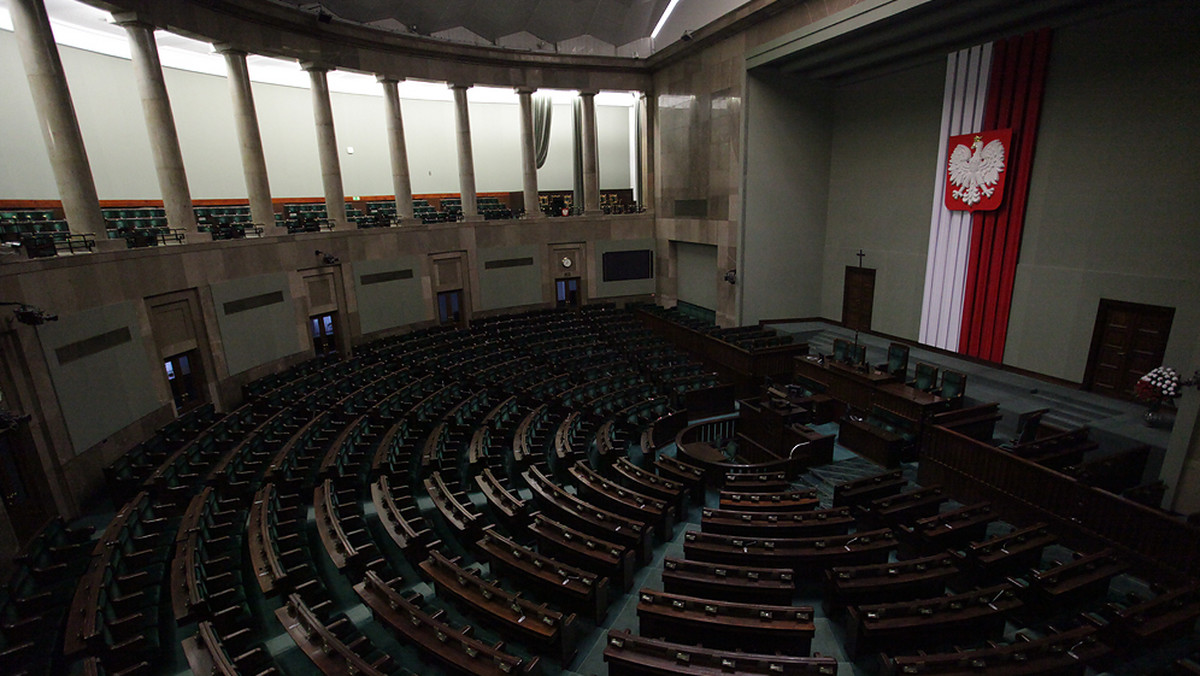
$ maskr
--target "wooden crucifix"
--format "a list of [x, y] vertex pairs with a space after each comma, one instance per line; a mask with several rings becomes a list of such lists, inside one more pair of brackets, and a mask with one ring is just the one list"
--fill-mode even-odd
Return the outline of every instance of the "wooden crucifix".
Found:
[[859, 258], [858, 267], [863, 267], [862, 262], [862, 260], [865, 255], [865, 254], [861, 248], [858, 251], [855, 255]]

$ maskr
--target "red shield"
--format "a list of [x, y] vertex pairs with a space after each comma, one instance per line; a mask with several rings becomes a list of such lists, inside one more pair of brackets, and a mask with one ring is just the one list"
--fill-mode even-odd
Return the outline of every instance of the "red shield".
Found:
[[949, 137], [946, 169], [945, 204], [949, 210], [987, 211], [997, 209], [1002, 201], [1004, 185], [1010, 158], [1011, 129], [1003, 129]]

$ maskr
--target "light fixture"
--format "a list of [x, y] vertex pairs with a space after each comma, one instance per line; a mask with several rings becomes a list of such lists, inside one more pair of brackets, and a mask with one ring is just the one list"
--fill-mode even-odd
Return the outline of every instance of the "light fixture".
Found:
[[737, 276], [736, 269], [731, 269], [725, 273], [724, 278], [723, 276], [724, 281], [732, 285], [737, 284]]
[[340, 263], [340, 259], [332, 253], [327, 253], [316, 249], [315, 254], [317, 256], [321, 256], [323, 264], [328, 265], [335, 265]]
[[671, 0], [655, 27], [650, 36], [652, 40], [656, 39], [658, 35], [664, 26], [667, 20], [678, 4], [679, 0]]

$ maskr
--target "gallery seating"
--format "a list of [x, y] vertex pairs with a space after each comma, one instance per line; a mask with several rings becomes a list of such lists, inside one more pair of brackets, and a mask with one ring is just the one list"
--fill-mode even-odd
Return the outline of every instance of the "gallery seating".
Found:
[[682, 643], [698, 642], [708, 648], [770, 654], [779, 653], [791, 655], [808, 656], [815, 629], [812, 607], [742, 603], [692, 597], [646, 589], [639, 591], [637, 611], [640, 636]]

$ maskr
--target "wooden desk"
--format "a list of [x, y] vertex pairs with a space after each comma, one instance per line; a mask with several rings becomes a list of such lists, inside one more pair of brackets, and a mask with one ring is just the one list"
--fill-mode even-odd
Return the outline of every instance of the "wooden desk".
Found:
[[723, 490], [719, 492], [719, 505], [722, 510], [756, 512], [799, 512], [812, 511], [820, 505], [814, 488], [773, 493], [762, 492], [740, 493]]
[[1086, 625], [1035, 639], [1019, 640], [1011, 644], [947, 653], [895, 657], [881, 656], [881, 676], [899, 676], [907, 674], [919, 674], [933, 676], [1017, 676], [1028, 674], [1082, 675], [1088, 665], [1100, 663], [1111, 654], [1112, 648], [1099, 640], [1096, 627]]
[[847, 623], [846, 653], [854, 660], [867, 653], [903, 651], [907, 652], [949, 644], [959, 641], [976, 642], [999, 635], [1003, 629], [1007, 614], [1021, 607], [1022, 603], [1009, 583], [961, 594], [887, 604], [875, 604], [849, 607]]
[[441, 619], [443, 613], [428, 614], [417, 605], [417, 599], [404, 596], [382, 580], [374, 571], [368, 571], [363, 581], [353, 587], [371, 610], [375, 618], [390, 627], [407, 641], [429, 656], [457, 671], [480, 676], [506, 676], [512, 674], [539, 674], [538, 658], [525, 659], [503, 652], [501, 645], [493, 646], [471, 637], [469, 628], [456, 629]]
[[534, 513], [529, 530], [537, 544], [539, 550], [567, 563], [602, 576], [608, 577], [623, 590], [631, 589], [635, 567], [635, 553], [623, 546], [591, 536], [552, 520], [539, 513]]
[[691, 644], [697, 641], [707, 648], [772, 654], [777, 653], [808, 656], [815, 629], [812, 607], [763, 605], [722, 601], [684, 596], [642, 588], [637, 609], [640, 636]]
[[693, 503], [702, 503], [704, 499], [705, 477], [703, 469], [673, 456], [660, 455], [654, 462], [654, 466], [659, 475], [682, 484], [689, 488]]
[[1017, 529], [1007, 534], [983, 541], [973, 542], [964, 550], [964, 555], [977, 574], [980, 580], [991, 581], [998, 577], [1021, 572], [1040, 564], [1044, 547], [1057, 542], [1057, 537], [1049, 531], [1046, 523], [1037, 523], [1028, 527]]
[[884, 529], [847, 535], [812, 538], [770, 539], [754, 539], [690, 531], [685, 534], [684, 548], [686, 559], [714, 563], [774, 568], [791, 567], [798, 577], [806, 579], [818, 576], [827, 568], [842, 565], [854, 565], [885, 562], [898, 543], [890, 530]]
[[560, 602], [563, 606], [592, 618], [597, 625], [602, 623], [607, 609], [609, 586], [608, 578], [562, 563], [555, 559], [527, 548], [496, 533], [489, 526], [484, 529], [484, 537], [477, 543], [477, 547], [487, 559], [494, 575], [513, 577]]
[[578, 494], [586, 500], [600, 507], [634, 520], [638, 520], [650, 527], [657, 527], [663, 541], [670, 540], [676, 516], [672, 506], [652, 496], [643, 494], [623, 487], [602, 477], [583, 462], [578, 462], [570, 468], [569, 472], [574, 481]]
[[603, 654], [611, 676], [643, 676], [647, 674], [726, 674], [730, 676], [751, 675], [773, 676], [832, 675], [837, 673], [838, 663], [834, 657], [819, 657], [775, 656], [715, 650], [639, 637], [628, 631], [611, 630], [608, 634], [608, 642]]
[[703, 598], [750, 602], [778, 605], [789, 605], [795, 592], [794, 574], [791, 568], [767, 568], [722, 564], [717, 564], [666, 557], [662, 577], [665, 592]]
[[396, 495], [390, 486], [390, 480], [387, 475], [381, 475], [371, 486], [372, 499], [381, 523], [393, 542], [408, 555], [424, 549], [433, 538], [433, 532], [429, 527], [411, 495]]
[[891, 526], [914, 522], [919, 519], [934, 516], [938, 513], [942, 504], [948, 499], [941, 487], [934, 485], [876, 499], [864, 507], [859, 507], [862, 511], [860, 518], [864, 521], [878, 527]]
[[879, 498], [898, 494], [908, 484], [899, 469], [890, 471], [834, 485], [833, 506], [848, 506], [865, 505]]
[[535, 500], [545, 514], [566, 525], [594, 537], [611, 540], [632, 550], [641, 562], [648, 563], [652, 553], [653, 531], [646, 524], [603, 509], [581, 499], [550, 480], [534, 465], [522, 475], [533, 493]]
[[1106, 593], [1112, 578], [1128, 569], [1129, 565], [1118, 557], [1113, 549], [1104, 549], [1035, 573], [1027, 580], [1035, 602], [1048, 609], [1059, 609], [1076, 605], [1098, 598]]
[[425, 576], [432, 581], [439, 597], [451, 600], [475, 617], [479, 617], [496, 628], [502, 633], [524, 642], [541, 651], [549, 652], [564, 664], [568, 664], [575, 651], [575, 614], [567, 615], [508, 592], [495, 583], [483, 579], [473, 571], [462, 568], [459, 563], [432, 549], [429, 558], [418, 565]]
[[888, 382], [877, 385], [872, 405], [882, 407], [908, 419], [920, 422], [925, 421], [938, 412], [944, 411], [949, 404], [949, 400], [913, 387], [901, 382]]
[[781, 538], [798, 538], [846, 534], [855, 521], [848, 508], [795, 512], [764, 512], [738, 511], [704, 508], [702, 512], [701, 529], [705, 532], [750, 537]]
[[851, 605], [888, 603], [923, 598], [931, 598], [941, 595], [949, 583], [960, 573], [956, 558], [946, 551], [933, 556], [878, 564], [834, 567], [825, 571], [825, 589], [823, 607], [828, 614], [837, 615]]
[[369, 676], [385, 676], [387, 672], [380, 667], [391, 663], [391, 657], [385, 654], [375, 662], [370, 662], [331, 632], [307, 605], [298, 594], [291, 594], [283, 607], [276, 610], [275, 615], [296, 644], [324, 674], [363, 674]]

